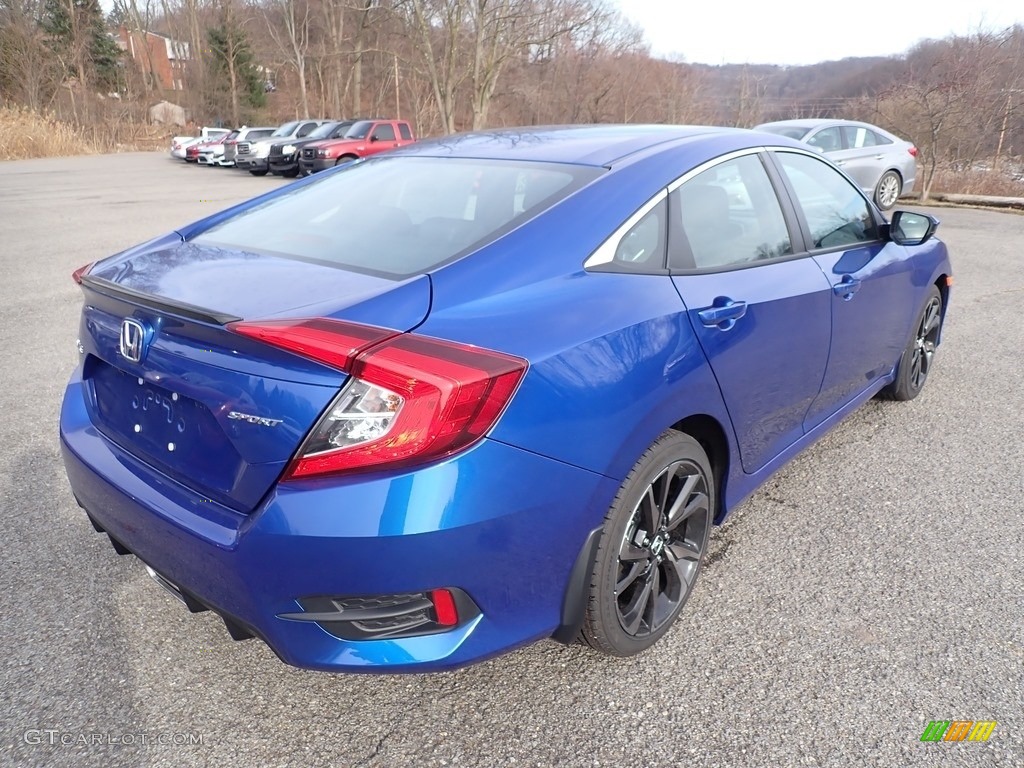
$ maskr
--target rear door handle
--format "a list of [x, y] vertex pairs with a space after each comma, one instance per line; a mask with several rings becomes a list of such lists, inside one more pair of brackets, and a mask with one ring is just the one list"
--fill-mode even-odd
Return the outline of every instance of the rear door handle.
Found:
[[832, 288], [835, 295], [840, 296], [845, 300], [850, 300], [859, 289], [861, 285], [861, 280], [845, 274], [841, 282], [834, 284]]
[[697, 313], [703, 325], [707, 327], [716, 327], [722, 330], [729, 330], [735, 325], [736, 321], [745, 315], [747, 310], [747, 303], [743, 301], [736, 302], [728, 298], [721, 297], [716, 299], [712, 306], [698, 311]]

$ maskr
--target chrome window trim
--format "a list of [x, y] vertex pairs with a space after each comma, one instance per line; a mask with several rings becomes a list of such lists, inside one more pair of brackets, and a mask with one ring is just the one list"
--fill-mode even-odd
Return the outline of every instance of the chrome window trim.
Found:
[[696, 167], [679, 177], [668, 185], [667, 190], [670, 194], [696, 176], [720, 164], [740, 157], [767, 152], [769, 149], [763, 146], [757, 146], [734, 151], [709, 160]]
[[645, 203], [593, 252], [584, 263], [584, 269], [606, 265], [612, 263], [620, 241], [637, 223], [660, 203], [668, 198], [668, 189], [662, 188], [651, 198]]

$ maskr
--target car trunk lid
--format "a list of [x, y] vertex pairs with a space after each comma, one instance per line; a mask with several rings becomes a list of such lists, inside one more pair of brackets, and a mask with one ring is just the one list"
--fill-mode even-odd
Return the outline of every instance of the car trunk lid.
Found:
[[80, 338], [85, 354], [83, 373], [91, 419], [98, 430], [128, 452], [201, 495], [244, 513], [253, 510], [283, 471], [303, 439], [346, 380], [345, 373], [231, 331], [232, 321], [321, 315], [405, 331], [421, 323], [429, 309], [430, 289], [426, 275], [396, 281], [291, 259], [177, 243], [106, 260], [80, 278], [86, 296]]

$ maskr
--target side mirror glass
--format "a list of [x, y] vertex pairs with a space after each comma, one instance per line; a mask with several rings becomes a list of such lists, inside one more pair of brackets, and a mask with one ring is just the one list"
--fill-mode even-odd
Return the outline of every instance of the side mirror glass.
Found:
[[897, 244], [911, 246], [922, 244], [931, 238], [939, 224], [939, 220], [930, 215], [899, 210], [893, 213], [889, 230], [890, 239]]
[[370, 141], [372, 142], [376, 142], [380, 140], [378, 136], [377, 135], [373, 135], [370, 137]]

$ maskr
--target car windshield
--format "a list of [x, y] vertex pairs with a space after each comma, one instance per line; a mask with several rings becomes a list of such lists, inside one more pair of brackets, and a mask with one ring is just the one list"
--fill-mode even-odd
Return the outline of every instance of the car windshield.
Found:
[[307, 139], [319, 139], [328, 137], [342, 123], [336, 122], [329, 122], [331, 123], [326, 123], [316, 128], [305, 137]]
[[353, 139], [365, 139], [373, 125], [373, 121], [357, 121], [346, 133], [344, 138]]
[[811, 129], [805, 126], [766, 125], [761, 125], [757, 130], [774, 134], [797, 140], [801, 140]]
[[271, 138], [291, 136], [294, 132], [301, 121], [292, 121], [281, 126], [271, 134]]
[[268, 253], [398, 279], [421, 273], [480, 248], [558, 202], [603, 172], [600, 167], [478, 159], [413, 157], [367, 159], [305, 185], [218, 224], [194, 238], [196, 244], [256, 253]]

